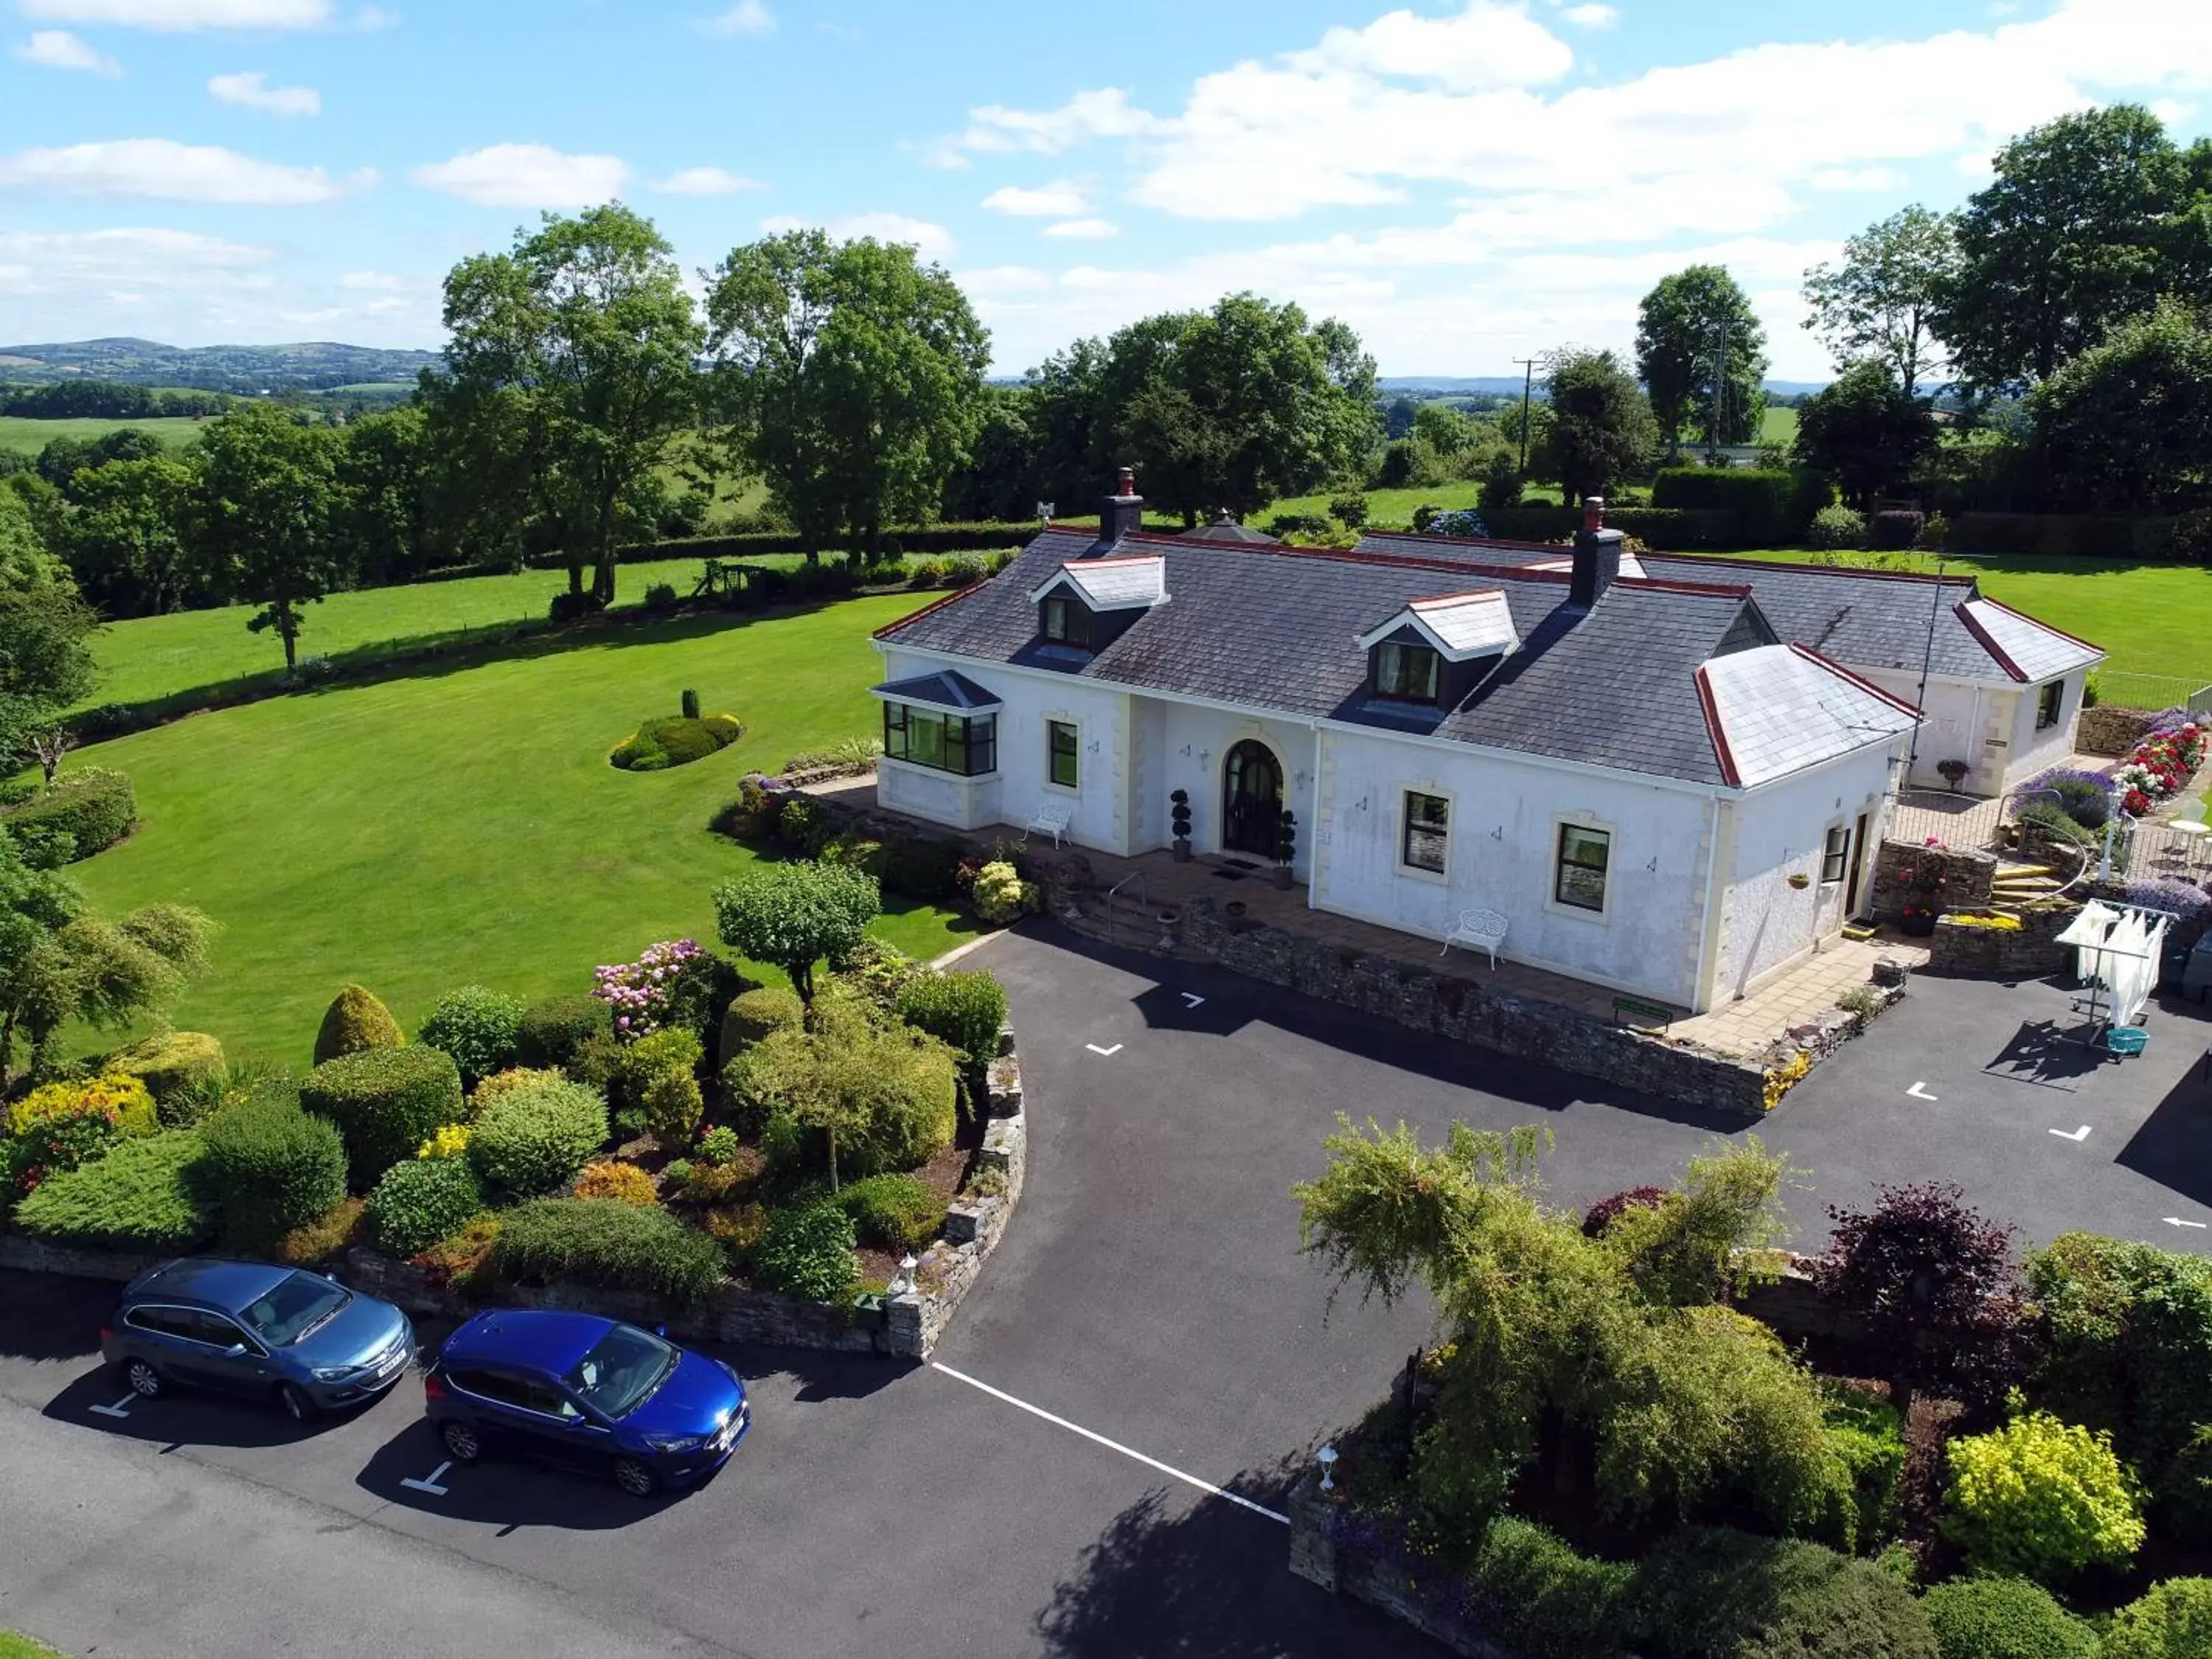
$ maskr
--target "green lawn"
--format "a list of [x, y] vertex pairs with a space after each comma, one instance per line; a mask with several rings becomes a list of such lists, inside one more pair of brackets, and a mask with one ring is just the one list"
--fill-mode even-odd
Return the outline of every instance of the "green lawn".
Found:
[[184, 416], [118, 419], [98, 417], [40, 418], [0, 415], [0, 449], [34, 455], [56, 438], [94, 439], [125, 428], [143, 430], [159, 437], [168, 448], [181, 448], [197, 441], [204, 422], [198, 418]]
[[1796, 408], [1768, 406], [1763, 412], [1764, 419], [1759, 441], [1765, 443], [1792, 444], [1796, 437], [1800, 413]]
[[[210, 713], [89, 749], [78, 760], [124, 769], [135, 781], [143, 823], [131, 841], [73, 869], [98, 903], [114, 910], [161, 899], [197, 904], [222, 924], [215, 969], [174, 1012], [178, 1026], [216, 1033], [231, 1052], [304, 1064], [324, 1006], [349, 979], [373, 988], [411, 1030], [441, 992], [474, 981], [531, 997], [589, 988], [593, 964], [625, 959], [657, 938], [714, 938], [710, 890], [751, 857], [705, 828], [744, 770], [779, 766], [791, 752], [876, 730], [871, 630], [917, 607], [923, 596], [889, 596], [768, 618], [692, 617], [611, 631], [585, 644], [506, 647], [477, 664], [437, 663], [412, 674]], [[617, 772], [605, 755], [643, 715], [675, 712], [685, 686], [747, 722], [738, 745], [694, 765], [654, 775]], [[964, 924], [947, 912], [910, 906], [878, 924], [883, 935], [918, 955], [935, 955], [955, 942]]]
[[16, 1632], [0, 1630], [0, 1659], [63, 1659], [57, 1650], [31, 1638]]

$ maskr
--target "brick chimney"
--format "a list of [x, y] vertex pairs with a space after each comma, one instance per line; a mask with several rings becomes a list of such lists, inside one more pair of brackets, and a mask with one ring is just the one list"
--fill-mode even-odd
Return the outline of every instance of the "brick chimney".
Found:
[[1119, 468], [1115, 490], [1103, 502], [1098, 550], [1103, 551], [1128, 535], [1141, 530], [1144, 498], [1137, 493], [1133, 468]]
[[1603, 497], [1585, 497], [1583, 525], [1574, 538], [1570, 604], [1585, 611], [1592, 608], [1620, 574], [1624, 537], [1621, 532], [1603, 527]]

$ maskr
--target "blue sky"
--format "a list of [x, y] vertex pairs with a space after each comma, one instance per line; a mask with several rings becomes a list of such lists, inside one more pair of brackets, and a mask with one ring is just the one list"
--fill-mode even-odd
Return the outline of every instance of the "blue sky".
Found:
[[459, 256], [503, 244], [539, 213], [619, 195], [656, 219], [690, 270], [767, 229], [799, 222], [915, 241], [958, 275], [994, 334], [999, 370], [1016, 373], [1078, 335], [1245, 287], [1353, 322], [1389, 374], [1504, 374], [1517, 357], [1567, 343], [1626, 346], [1640, 293], [1692, 258], [1728, 263], [1766, 318], [1776, 375], [1820, 379], [1826, 359], [1800, 325], [1799, 276], [1852, 231], [1914, 199], [1948, 207], [1981, 183], [1996, 143], [2062, 111], [2124, 97], [2152, 102], [2184, 137], [2212, 129], [2212, 4], [2204, 0], [1880, 0], [1724, 8], [1686, 0], [1434, 0], [1395, 10], [1370, 0], [1121, 0], [1103, 9], [968, 0], [709, 0], [693, 4], [489, 0], [0, 0], [0, 342], [132, 333], [185, 344], [320, 338], [434, 347], [440, 277]]

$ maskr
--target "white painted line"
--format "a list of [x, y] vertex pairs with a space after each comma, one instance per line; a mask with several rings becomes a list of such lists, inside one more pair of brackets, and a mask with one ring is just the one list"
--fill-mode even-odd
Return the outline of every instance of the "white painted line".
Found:
[[127, 1394], [112, 1406], [94, 1406], [88, 1408], [94, 1413], [116, 1419], [126, 1419], [130, 1414], [128, 1407], [137, 1397], [135, 1393]]
[[1179, 994], [1185, 1001], [1188, 1008], [1193, 1009], [1203, 1005], [1206, 1000], [1203, 996], [1187, 992]]
[[405, 1487], [437, 1496], [447, 1495], [449, 1489], [438, 1482], [452, 1466], [449, 1461], [441, 1462], [427, 1479], [418, 1480], [411, 1478], [403, 1479], [399, 1484]]
[[1118, 1042], [1109, 1048], [1103, 1048], [1094, 1043], [1089, 1043], [1085, 1045], [1089, 1051], [1104, 1057], [1110, 1057], [1121, 1050], [1125, 1044]]
[[2047, 1132], [2055, 1136], [2078, 1143], [2085, 1141], [2091, 1133], [2091, 1126], [2084, 1125], [2071, 1132], [2053, 1128]]
[[936, 1361], [931, 1368], [998, 1400], [1188, 1485], [1286, 1526], [1290, 1524], [1288, 1517], [1243, 1497], [1174, 1468], [1060, 1417]]
[[2177, 1217], [2169, 1217], [2162, 1218], [2166, 1224], [2179, 1228], [2187, 1228], [2203, 1230], [2209, 1224], [2203, 1222], [2185, 1220]]
[[1927, 1092], [1924, 1081], [1917, 1081], [1905, 1091], [1909, 1097], [1932, 1103], [1937, 1100], [1937, 1097]]

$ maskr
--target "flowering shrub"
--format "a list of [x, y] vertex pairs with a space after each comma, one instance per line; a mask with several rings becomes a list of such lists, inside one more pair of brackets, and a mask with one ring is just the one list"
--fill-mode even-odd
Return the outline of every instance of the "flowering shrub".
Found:
[[2123, 805], [2132, 817], [2145, 816], [2154, 802], [2180, 793], [2203, 762], [2206, 736], [2203, 726], [2185, 716], [2179, 723], [2152, 730], [2114, 772], [2114, 781], [2126, 791]]
[[1944, 919], [1953, 926], [1992, 931], [2020, 931], [2022, 925], [2019, 916], [2002, 914], [1953, 913]]
[[1023, 881], [1012, 863], [996, 860], [983, 866], [975, 877], [972, 895], [977, 914], [983, 921], [995, 924], [1011, 923], [1037, 906], [1039, 892], [1036, 884]]
[[418, 1148], [415, 1157], [419, 1160], [432, 1160], [462, 1158], [465, 1155], [471, 1133], [466, 1124], [452, 1124], [441, 1127]]
[[616, 1035], [626, 1042], [655, 1031], [671, 1018], [688, 981], [708, 966], [708, 954], [693, 940], [686, 939], [649, 945], [635, 963], [597, 967], [592, 996], [611, 1007]]
[[1949, 1449], [1951, 1478], [1942, 1530], [1964, 1549], [1975, 1568], [2057, 1582], [2092, 1564], [2125, 1566], [2146, 1536], [2136, 1484], [2112, 1449], [2110, 1437], [2033, 1412], [1994, 1432], [1955, 1441]]
[[87, 1082], [48, 1084], [34, 1090], [9, 1109], [8, 1124], [11, 1137], [7, 1162], [14, 1190], [31, 1192], [50, 1174], [82, 1167], [126, 1139], [154, 1135], [160, 1127], [152, 1097], [142, 1081], [124, 1073], [108, 1073]]

